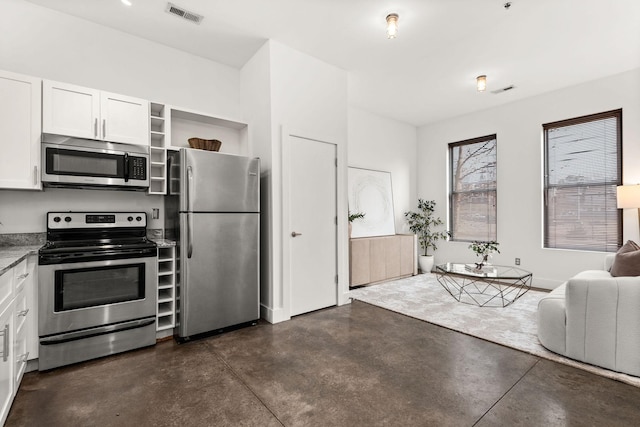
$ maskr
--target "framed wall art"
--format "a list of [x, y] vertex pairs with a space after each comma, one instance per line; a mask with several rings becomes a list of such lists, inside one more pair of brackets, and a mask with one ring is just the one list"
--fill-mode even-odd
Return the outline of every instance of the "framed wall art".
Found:
[[348, 200], [350, 213], [360, 212], [365, 214], [364, 218], [352, 221], [351, 238], [395, 235], [395, 224], [391, 176], [390, 172], [379, 171], [359, 168], [348, 167]]

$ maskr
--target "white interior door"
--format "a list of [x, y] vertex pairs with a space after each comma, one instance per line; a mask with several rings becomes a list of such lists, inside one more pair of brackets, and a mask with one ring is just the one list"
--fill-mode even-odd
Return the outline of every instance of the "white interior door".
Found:
[[336, 145], [324, 142], [292, 136], [286, 136], [288, 161], [284, 166], [288, 171], [288, 209], [288, 224], [285, 223], [284, 238], [288, 240], [288, 264], [290, 295], [290, 312], [291, 316], [308, 312], [337, 304], [337, 227], [336, 223], [337, 203], [337, 188]]

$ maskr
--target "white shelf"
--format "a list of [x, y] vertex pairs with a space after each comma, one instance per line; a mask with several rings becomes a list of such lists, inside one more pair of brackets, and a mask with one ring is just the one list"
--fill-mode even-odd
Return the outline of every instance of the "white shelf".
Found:
[[165, 129], [171, 143], [166, 145], [168, 149], [190, 148], [188, 140], [194, 137], [206, 139], [216, 139], [221, 141], [222, 145], [220, 149], [221, 153], [240, 155], [248, 155], [248, 125], [242, 122], [225, 118], [217, 117], [209, 114], [171, 107], [167, 113], [167, 118], [170, 123], [169, 130]]
[[167, 133], [170, 127], [170, 123], [167, 119], [166, 113], [170, 110], [163, 104], [151, 102], [150, 107], [149, 125], [150, 133], [150, 185], [148, 194], [166, 195], [166, 178], [167, 174], [166, 167], [166, 159]]
[[[158, 271], [157, 294], [157, 311], [156, 332], [165, 331], [174, 327], [176, 316], [175, 310], [176, 302], [176, 285], [175, 281], [176, 277], [175, 266], [175, 246], [158, 247]], [[157, 334], [157, 337], [164, 337], [166, 334]]]

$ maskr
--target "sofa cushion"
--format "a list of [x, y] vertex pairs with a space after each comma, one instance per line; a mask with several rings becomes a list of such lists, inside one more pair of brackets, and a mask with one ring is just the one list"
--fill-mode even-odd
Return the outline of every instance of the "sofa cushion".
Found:
[[640, 246], [630, 240], [620, 248], [616, 254], [611, 270], [611, 274], [613, 277], [626, 276], [640, 276]]

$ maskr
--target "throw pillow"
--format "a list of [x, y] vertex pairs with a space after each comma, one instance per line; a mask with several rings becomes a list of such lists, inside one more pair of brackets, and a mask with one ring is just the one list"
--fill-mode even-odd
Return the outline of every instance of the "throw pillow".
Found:
[[615, 258], [610, 272], [613, 277], [626, 276], [640, 276], [640, 246], [634, 242], [629, 240], [628, 242], [619, 249], [615, 256]]

